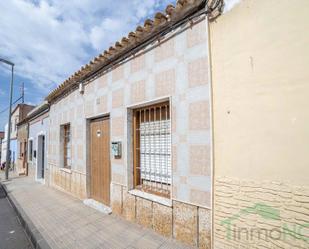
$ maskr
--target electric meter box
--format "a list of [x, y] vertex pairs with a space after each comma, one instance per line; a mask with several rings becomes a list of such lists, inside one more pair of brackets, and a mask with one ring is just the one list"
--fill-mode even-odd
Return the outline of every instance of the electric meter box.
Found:
[[121, 144], [122, 145], [120, 141], [114, 141], [116, 142], [111, 142], [111, 146], [112, 154], [115, 158], [121, 158], [121, 146], [122, 148]]

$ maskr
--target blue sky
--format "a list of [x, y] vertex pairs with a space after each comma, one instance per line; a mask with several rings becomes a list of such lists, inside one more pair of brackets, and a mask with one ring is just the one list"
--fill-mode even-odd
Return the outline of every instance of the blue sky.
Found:
[[[20, 87], [23, 81], [25, 85], [25, 102], [36, 105], [41, 102], [50, 90], [54, 88], [83, 65], [121, 38], [133, 30], [147, 18], [153, 17], [154, 13], [159, 10], [163, 11], [169, 3], [175, 4], [176, 0], [72, 0], [68, 1], [58, 0], [11, 0], [9, 1], [0, 1], [0, 57], [8, 59], [15, 63], [14, 100], [20, 96]], [[8, 106], [9, 96], [10, 68], [4, 65], [0, 65], [0, 112]], [[0, 115], [0, 130], [4, 129], [8, 113], [3, 111]]]

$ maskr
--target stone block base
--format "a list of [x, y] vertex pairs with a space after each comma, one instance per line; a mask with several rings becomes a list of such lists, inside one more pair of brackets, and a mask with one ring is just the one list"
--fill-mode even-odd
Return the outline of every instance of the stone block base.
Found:
[[[177, 201], [173, 201], [171, 206], [130, 194], [127, 188], [121, 185], [111, 183], [111, 207], [113, 214], [121, 216], [129, 221], [137, 223], [147, 228], [149, 228], [166, 237], [172, 237], [179, 241], [192, 246], [196, 246], [200, 248], [211, 248], [211, 210]], [[62, 170], [49, 164], [50, 187], [51, 186], [71, 194], [81, 199], [85, 199], [87, 195], [86, 188], [86, 176], [78, 172]]]
[[49, 171], [50, 181], [49, 185], [58, 189], [66, 192], [80, 199], [85, 199], [87, 195], [86, 190], [86, 175], [80, 172], [79, 172], [72, 170], [62, 170], [58, 167], [54, 166], [51, 164], [49, 164]]
[[114, 214], [119, 215], [128, 220], [139, 224], [147, 228], [150, 228], [162, 235], [168, 237], [172, 237], [177, 240], [192, 246], [196, 246], [200, 248], [211, 248], [211, 210], [196, 206], [187, 204], [174, 200], [172, 206], [167, 206], [160, 203], [130, 194], [126, 187], [116, 184], [111, 184], [112, 193], [111, 200], [111, 204]]

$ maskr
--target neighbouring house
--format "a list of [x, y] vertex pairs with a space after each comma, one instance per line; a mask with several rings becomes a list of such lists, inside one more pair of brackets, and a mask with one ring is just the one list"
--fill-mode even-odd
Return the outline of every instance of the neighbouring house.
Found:
[[168, 5], [165, 13], [157, 13], [153, 20], [149, 19], [141, 26], [82, 68], [47, 96], [46, 100], [50, 103], [49, 117], [50, 121], [48, 147], [48, 168], [51, 186], [68, 192], [82, 199], [90, 199], [110, 207], [112, 212], [167, 236], [173, 236], [179, 240], [202, 248], [210, 246], [212, 197], [211, 156], [211, 124], [209, 70], [208, 23], [205, 13], [205, 6], [201, 0], [194, 1], [178, 1], [177, 6]]
[[2, 144], [4, 139], [5, 133], [6, 132], [0, 132], [0, 165], [1, 167], [1, 162], [2, 160], [1, 161], [2, 153]]
[[[34, 106], [26, 104], [19, 104], [13, 109], [11, 119], [10, 141], [11, 161], [11, 166], [15, 171], [19, 150], [19, 148], [17, 142], [17, 124], [23, 120], [25, 118], [29, 111], [31, 111], [34, 107]], [[5, 146], [3, 146], [2, 151], [2, 163], [6, 161], [6, 155], [7, 151], [6, 146], [6, 142], [8, 130], [8, 124], [6, 124], [5, 129], [5, 133], [6, 133], [4, 141], [5, 142]]]
[[20, 174], [26, 174], [33, 177], [37, 181], [45, 182], [45, 173], [47, 161], [47, 146], [46, 142], [48, 138], [48, 129], [49, 121], [48, 116], [49, 108], [49, 104], [45, 101], [37, 106], [29, 112], [24, 120], [17, 124], [18, 126], [17, 138], [19, 146], [19, 155], [17, 163], [17, 169]]
[[309, 22], [308, 17], [309, 1], [269, 0], [234, 0], [218, 1], [209, 1], [208, 18], [205, 13], [205, 0], [179, 0], [175, 6], [169, 5], [164, 13], [157, 13], [153, 20], [147, 19], [144, 24], [84, 66], [48, 95], [46, 99], [50, 104], [47, 172], [50, 186], [65, 191], [91, 203], [98, 202], [111, 208], [113, 213], [186, 243], [203, 248], [307, 248], [309, 199], [308, 156], [309, 138], [308, 127], [309, 119], [308, 108], [309, 78], [307, 66], [309, 62], [308, 39]]
[[24, 120], [23, 120], [17, 124], [17, 141], [18, 151], [16, 167], [16, 172], [20, 175], [27, 175], [27, 168], [28, 170], [27, 163], [27, 152], [28, 132], [28, 124], [25, 118]]
[[284, 0], [242, 0], [233, 8], [222, 15], [210, 24], [210, 37], [212, 65], [212, 98], [214, 137], [214, 234], [213, 239], [215, 248], [309, 248], [309, 158], [308, 154], [309, 142], [309, 73], [308, 69], [309, 61], [309, 1], [305, 0], [294, 1]]
[[49, 176], [48, 171], [46, 174], [47, 168], [47, 146], [48, 146], [47, 142], [49, 138], [49, 105], [47, 102], [43, 102], [28, 114], [29, 129], [28, 150], [28, 155], [29, 175], [34, 176], [35, 180], [44, 182], [49, 180]]
[[13, 109], [11, 119], [11, 139], [10, 143], [11, 155], [11, 166], [17, 173], [21, 173], [23, 172], [18, 172], [17, 163], [18, 158], [19, 158], [21, 153], [20, 152], [22, 148], [20, 144], [18, 144], [17, 137], [17, 124], [27, 117], [26, 116], [34, 107], [34, 106], [26, 104], [19, 104]]

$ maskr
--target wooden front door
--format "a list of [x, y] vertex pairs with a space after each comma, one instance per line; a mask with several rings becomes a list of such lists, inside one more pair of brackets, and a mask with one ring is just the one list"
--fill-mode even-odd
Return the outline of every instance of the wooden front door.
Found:
[[91, 198], [92, 198], [106, 205], [110, 206], [110, 154], [110, 123], [109, 118], [101, 118], [103, 119], [94, 120], [90, 122], [90, 148], [91, 186]]

